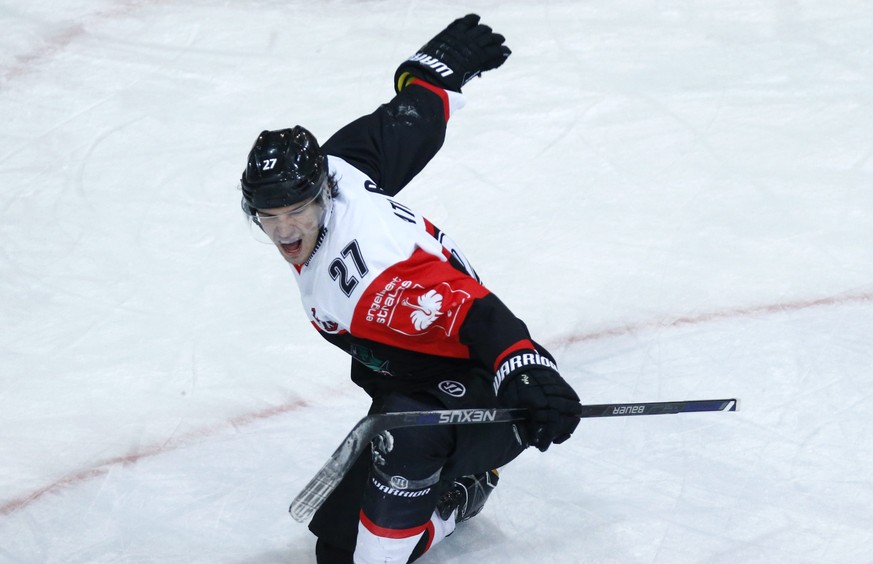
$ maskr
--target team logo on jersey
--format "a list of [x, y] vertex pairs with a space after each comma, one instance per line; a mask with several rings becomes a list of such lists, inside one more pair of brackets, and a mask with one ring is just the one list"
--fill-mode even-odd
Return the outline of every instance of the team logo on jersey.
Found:
[[418, 336], [438, 328], [447, 336], [451, 336], [461, 307], [471, 296], [467, 291], [455, 290], [446, 282], [442, 282], [431, 289], [395, 276], [383, 289], [375, 293], [365, 317], [366, 321], [382, 324], [399, 333], [410, 336]]
[[471, 297], [466, 291], [453, 289], [448, 283], [442, 282], [434, 288], [427, 289], [418, 284], [403, 290], [387, 323], [388, 327], [399, 333], [412, 336], [419, 335], [438, 329], [448, 336], [452, 335], [460, 307]]
[[438, 386], [439, 390], [453, 397], [463, 397], [466, 391], [465, 386], [459, 382], [455, 381], [447, 380], [439, 383]]
[[442, 314], [443, 296], [434, 290], [430, 290], [424, 294], [418, 296], [415, 303], [411, 303], [408, 299], [404, 299], [400, 304], [412, 309], [410, 318], [416, 330], [423, 331], [427, 329]]

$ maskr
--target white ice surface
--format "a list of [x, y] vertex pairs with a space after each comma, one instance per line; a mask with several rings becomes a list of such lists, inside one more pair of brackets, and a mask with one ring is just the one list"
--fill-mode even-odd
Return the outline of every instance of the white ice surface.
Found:
[[873, 8], [862, 0], [663, 0], [396, 2], [31, 0], [0, 7], [0, 563], [154, 562], [313, 563], [314, 537], [287, 516], [287, 505], [368, 406], [363, 394], [347, 380], [347, 359], [316, 335], [301, 313], [295, 283], [277, 252], [252, 240], [239, 211], [236, 182], [257, 132], [301, 123], [321, 138], [390, 97], [395, 66], [453, 18], [473, 10], [506, 36], [514, 53], [503, 68], [467, 85], [468, 106], [452, 120], [445, 148], [400, 198], [452, 234], [493, 289], [552, 351], [586, 403], [740, 396], [741, 412], [584, 421], [571, 441], [544, 454], [529, 451], [509, 467], [485, 511], [421, 561], [433, 563], [873, 563], [873, 167]]

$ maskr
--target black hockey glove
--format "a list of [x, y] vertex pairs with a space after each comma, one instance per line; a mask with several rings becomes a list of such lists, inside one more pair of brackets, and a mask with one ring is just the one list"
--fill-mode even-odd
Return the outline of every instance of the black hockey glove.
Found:
[[474, 13], [454, 21], [398, 67], [394, 77], [395, 91], [400, 92], [411, 79], [416, 77], [447, 90], [461, 92], [461, 87], [473, 78], [488, 70], [500, 67], [512, 52], [504, 43], [504, 36], [493, 32], [489, 26], [479, 23], [480, 17]]
[[581, 406], [578, 395], [556, 371], [547, 368], [529, 367], [509, 375], [498, 390], [498, 397], [503, 404], [509, 407], [527, 407], [530, 411], [530, 418], [522, 428], [527, 444], [537, 447], [540, 451], [545, 452], [552, 443], [559, 444], [568, 439], [577, 427], [581, 410]]

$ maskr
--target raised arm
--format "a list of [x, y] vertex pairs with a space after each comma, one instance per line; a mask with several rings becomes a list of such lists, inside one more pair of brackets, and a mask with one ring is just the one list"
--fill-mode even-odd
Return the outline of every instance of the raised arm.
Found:
[[479, 21], [479, 16], [470, 14], [451, 23], [397, 68], [394, 79], [395, 97], [372, 113], [356, 120], [341, 129], [323, 144], [324, 153], [342, 158], [372, 178], [379, 191], [394, 196], [433, 158], [443, 144], [448, 118], [465, 103], [460, 89], [472, 78], [502, 65], [511, 52], [504, 44], [504, 37]]

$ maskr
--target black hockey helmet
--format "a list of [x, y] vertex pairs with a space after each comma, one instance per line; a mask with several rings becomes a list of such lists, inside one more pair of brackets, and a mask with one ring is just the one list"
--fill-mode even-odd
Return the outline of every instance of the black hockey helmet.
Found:
[[313, 134], [300, 125], [293, 128], [271, 131], [263, 131], [258, 137], [249, 153], [247, 166], [241, 178], [242, 197], [242, 208], [249, 216], [254, 216], [256, 210], [289, 206], [316, 197], [326, 185], [327, 175], [327, 165], [326, 158]]

